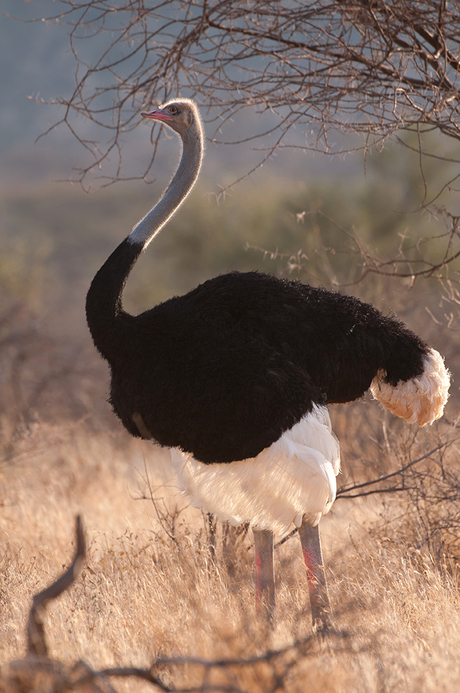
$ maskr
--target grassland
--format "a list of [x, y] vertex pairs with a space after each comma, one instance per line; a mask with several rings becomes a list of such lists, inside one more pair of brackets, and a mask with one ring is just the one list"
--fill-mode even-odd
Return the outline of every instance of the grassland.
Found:
[[[327, 572], [333, 605], [335, 632], [325, 641], [312, 634], [305, 574], [296, 535], [276, 550], [278, 603], [272, 631], [254, 613], [252, 534], [217, 526], [217, 561], [210, 556], [208, 519], [188, 506], [177, 490], [168, 463], [168, 453], [125, 435], [105, 404], [107, 373], [93, 351], [85, 331], [81, 305], [94, 260], [90, 250], [74, 258], [78, 240], [70, 230], [64, 238], [72, 250], [59, 260], [62, 247], [56, 235], [44, 239], [31, 260], [15, 243], [12, 223], [0, 272], [2, 291], [0, 323], [1, 364], [0, 443], [0, 664], [25, 655], [25, 624], [33, 595], [53, 581], [71, 561], [75, 514], [84, 515], [89, 556], [81, 578], [47, 610], [47, 636], [52, 657], [67, 663], [82, 659], [95, 670], [113, 666], [154, 667], [155, 672], [173, 690], [324, 693], [348, 691], [368, 693], [454, 691], [460, 687], [460, 617], [458, 588], [460, 548], [460, 465], [458, 460], [457, 385], [443, 420], [428, 430], [402, 424], [368, 400], [332, 409], [334, 428], [342, 444], [343, 468], [338, 485], [369, 480], [405, 467], [406, 471], [381, 483], [388, 493], [350, 499], [341, 496], [321, 524]], [[447, 312], [442, 283], [434, 295], [425, 285], [383, 284], [366, 284], [367, 297], [385, 309], [392, 307], [445, 355], [454, 376], [459, 366], [454, 325]], [[152, 691], [153, 685], [133, 679], [112, 681], [118, 691]], [[110, 223], [100, 237], [94, 255], [104, 254]], [[49, 204], [38, 195], [34, 204]], [[29, 218], [41, 219], [33, 208]], [[178, 268], [163, 271], [172, 277]], [[23, 218], [28, 210], [18, 203]], [[39, 229], [47, 229], [44, 217]]]
[[[84, 515], [89, 549], [86, 567], [77, 583], [47, 610], [47, 633], [51, 656], [67, 663], [82, 659], [94, 669], [116, 666], [149, 667], [153, 662], [168, 660], [154, 668], [168, 686], [179, 689], [253, 691], [454, 691], [460, 682], [460, 622], [455, 541], [444, 541], [440, 551], [421, 537], [428, 516], [405, 495], [382, 500], [338, 500], [331, 515], [323, 520], [322, 532], [337, 633], [324, 643], [312, 636], [306, 582], [296, 536], [277, 549], [278, 604], [275, 625], [271, 633], [256, 616], [253, 600], [251, 538], [218, 527], [217, 564], [210, 559], [206, 521], [198, 511], [190, 510], [177, 492], [167, 466], [167, 454], [143, 442], [130, 441], [121, 433], [93, 433], [83, 422], [66, 426], [36, 425], [18, 442], [10, 464], [2, 468], [0, 494], [1, 594], [0, 662], [20, 658], [25, 650], [25, 625], [32, 596], [56, 578], [72, 554], [74, 516], [78, 511]], [[227, 659], [240, 663], [212, 668], [190, 662], [195, 658], [208, 661]], [[118, 690], [149, 690], [150, 683], [117, 681]], [[420, 446], [434, 445], [433, 431]], [[431, 518], [433, 535], [440, 534]]]

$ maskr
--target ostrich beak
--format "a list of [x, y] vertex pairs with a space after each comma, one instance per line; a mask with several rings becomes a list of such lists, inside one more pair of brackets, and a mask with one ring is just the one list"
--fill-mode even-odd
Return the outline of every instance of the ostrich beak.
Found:
[[159, 109], [148, 112], [141, 112], [141, 116], [145, 118], [148, 118], [161, 121], [170, 120], [174, 119], [168, 114], [164, 113], [164, 111], [160, 109]]

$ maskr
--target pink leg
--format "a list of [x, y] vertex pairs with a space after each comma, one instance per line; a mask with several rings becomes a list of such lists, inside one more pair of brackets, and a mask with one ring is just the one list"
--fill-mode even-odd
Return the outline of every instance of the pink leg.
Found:
[[326, 579], [324, 569], [320, 540], [319, 530], [318, 526], [313, 527], [304, 519], [299, 531], [304, 559], [306, 567], [313, 625], [323, 631], [327, 631], [331, 627], [330, 616], [331, 612]]
[[256, 606], [259, 614], [263, 608], [270, 619], [275, 605], [274, 560], [274, 545], [273, 532], [269, 530], [253, 530], [255, 546], [255, 571], [256, 593]]

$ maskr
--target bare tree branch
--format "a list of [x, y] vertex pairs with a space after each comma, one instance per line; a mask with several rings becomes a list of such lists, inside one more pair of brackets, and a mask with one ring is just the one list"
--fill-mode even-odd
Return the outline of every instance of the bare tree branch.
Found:
[[[265, 134], [278, 130], [277, 144], [266, 144], [267, 157], [296, 125], [305, 130], [305, 147], [329, 149], [327, 134], [331, 130], [365, 134], [378, 144], [397, 131], [421, 126], [434, 128], [455, 139], [460, 140], [459, 97], [459, 58], [460, 14], [454, 4], [436, 0], [325, 0], [313, 3], [282, 0], [173, 0], [169, 2], [145, 0], [59, 0], [60, 12], [47, 20], [69, 26], [71, 48], [78, 64], [74, 93], [57, 101], [65, 109], [58, 124], [65, 123], [93, 157], [92, 164], [78, 173], [83, 180], [92, 166], [101, 166], [110, 153], [119, 153], [124, 134], [139, 126], [138, 110], [180, 94], [196, 98], [217, 126], [212, 139], [219, 140], [219, 128], [236, 113], [248, 109], [271, 113], [275, 124], [268, 127]], [[109, 134], [102, 147], [83, 135], [78, 116], [88, 119]], [[87, 59], [88, 40], [97, 52]]]
[[[376, 479], [358, 484], [347, 485], [340, 487], [337, 491], [337, 497], [348, 498], [353, 498], [360, 497], [374, 493], [382, 493], [403, 490], [408, 490], [404, 485], [397, 487], [375, 489], [369, 492], [362, 492], [362, 489], [379, 484], [398, 477], [404, 482], [403, 476], [404, 472], [420, 462], [429, 458], [436, 452], [447, 446], [447, 442], [437, 446], [437, 447], [427, 453], [403, 466], [391, 473], [381, 476]], [[350, 495], [350, 491], [359, 491], [359, 493]]]
[[28, 655], [46, 656], [48, 653], [45, 636], [43, 618], [48, 603], [59, 596], [72, 585], [77, 578], [81, 571], [86, 557], [86, 544], [85, 540], [82, 520], [80, 516], [76, 517], [76, 549], [74, 559], [69, 567], [51, 586], [34, 596], [33, 603], [31, 608], [27, 628], [28, 650]]
[[[418, 154], [424, 198], [416, 204], [431, 215], [437, 233], [402, 242], [397, 255], [387, 259], [367, 250], [359, 239], [349, 235], [362, 268], [357, 282], [370, 273], [410, 279], [435, 277], [456, 283], [460, 251], [459, 220], [455, 186], [459, 178], [460, 156], [454, 149], [460, 139], [460, 13], [458, 4], [440, 0], [264, 0], [56, 0], [57, 13], [46, 21], [68, 27], [70, 46], [77, 64], [73, 92], [55, 99], [61, 114], [51, 129], [65, 125], [90, 155], [73, 174], [83, 186], [95, 171], [108, 185], [117, 180], [139, 178], [150, 179], [161, 131], [152, 128], [152, 157], [133, 171], [124, 170], [123, 142], [140, 124], [139, 111], [175, 96], [195, 98], [207, 120], [210, 140], [218, 144], [251, 143], [259, 159], [248, 166], [247, 176], [283, 148], [338, 153], [331, 134], [339, 132], [352, 136], [342, 150], [382, 148], [391, 136]], [[427, 156], [443, 165], [443, 171], [430, 186], [425, 173]], [[254, 112], [262, 116], [253, 132], [246, 127], [247, 115]], [[227, 135], [232, 120], [238, 119], [241, 135]], [[449, 153], [438, 145], [440, 136], [449, 142]], [[414, 132], [415, 144], [404, 136]]]

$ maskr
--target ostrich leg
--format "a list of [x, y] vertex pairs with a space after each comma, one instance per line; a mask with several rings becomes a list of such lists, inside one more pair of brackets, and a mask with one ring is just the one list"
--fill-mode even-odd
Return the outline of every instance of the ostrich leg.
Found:
[[255, 546], [255, 571], [256, 593], [256, 604], [259, 614], [263, 608], [268, 618], [271, 619], [275, 605], [274, 563], [274, 543], [273, 532], [270, 530], [253, 530]]
[[299, 531], [303, 555], [306, 567], [313, 625], [323, 631], [327, 631], [331, 627], [330, 614], [330, 605], [322, 555], [319, 531], [318, 526], [311, 526], [304, 516], [302, 524], [298, 531]]

